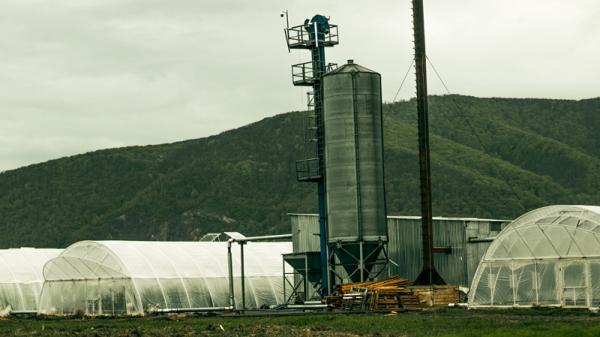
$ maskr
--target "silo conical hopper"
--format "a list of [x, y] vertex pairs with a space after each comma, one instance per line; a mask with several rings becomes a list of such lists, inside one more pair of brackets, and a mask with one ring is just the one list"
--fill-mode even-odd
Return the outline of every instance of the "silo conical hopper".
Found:
[[327, 217], [328, 227], [329, 262], [332, 272], [343, 281], [361, 281], [372, 278], [377, 265], [385, 265], [387, 258], [384, 247], [387, 240], [386, 210], [384, 185], [381, 80], [380, 74], [359, 65], [350, 60], [347, 64], [323, 76], [323, 94]]

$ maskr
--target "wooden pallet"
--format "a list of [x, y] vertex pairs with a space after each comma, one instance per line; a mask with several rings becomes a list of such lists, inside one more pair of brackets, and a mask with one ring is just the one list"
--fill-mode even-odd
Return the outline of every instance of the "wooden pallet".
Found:
[[365, 308], [367, 300], [367, 296], [368, 290], [365, 289], [364, 291], [356, 291], [349, 293], [343, 295], [342, 297], [341, 306], [342, 310], [350, 312], [360, 312], [365, 311]]
[[420, 305], [423, 306], [434, 307], [447, 306], [451, 303], [458, 303], [460, 299], [459, 294], [458, 286], [452, 285], [447, 285], [439, 286], [413, 286], [409, 287], [412, 292], [418, 299]]
[[411, 293], [410, 294], [402, 295], [400, 298], [401, 303], [403, 309], [407, 309], [409, 310], [413, 309], [422, 308], [421, 304], [418, 298], [418, 297]]

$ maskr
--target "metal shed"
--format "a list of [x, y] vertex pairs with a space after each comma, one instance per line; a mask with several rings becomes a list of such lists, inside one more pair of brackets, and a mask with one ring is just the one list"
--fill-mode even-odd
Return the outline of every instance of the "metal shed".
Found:
[[[469, 287], [479, 263], [494, 238], [510, 221], [506, 220], [492, 219], [441, 217], [433, 217], [435, 264], [437, 270], [447, 283], [458, 285], [465, 288]], [[391, 262], [391, 272], [413, 280], [417, 277], [422, 268], [421, 216], [388, 216], [389, 239], [388, 250]]]
[[[440, 217], [433, 217], [434, 228], [435, 264], [438, 271], [447, 283], [454, 284], [464, 287], [469, 287], [474, 274], [481, 259], [497, 234], [510, 222], [509, 220], [491, 219]], [[422, 267], [421, 223], [420, 216], [387, 216], [388, 232], [388, 252], [390, 260], [389, 274], [398, 275], [414, 280], [418, 275]], [[312, 252], [319, 252], [319, 231], [317, 214], [289, 214], [292, 226], [294, 255], [308, 255]]]

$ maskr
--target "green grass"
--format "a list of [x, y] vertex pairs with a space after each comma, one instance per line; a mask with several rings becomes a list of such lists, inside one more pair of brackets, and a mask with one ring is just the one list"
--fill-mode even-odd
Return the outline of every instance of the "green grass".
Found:
[[97, 337], [110, 336], [282, 336], [290, 337], [301, 336], [397, 336], [418, 337], [423, 336], [458, 337], [515, 337], [519, 336], [536, 337], [577, 337], [600, 336], [600, 315], [587, 312], [556, 310], [533, 310], [494, 311], [441, 310], [416, 313], [406, 313], [395, 316], [373, 315], [306, 315], [294, 316], [185, 318], [179, 317], [104, 319], [12, 319], [0, 321], [0, 336], [93, 336]]

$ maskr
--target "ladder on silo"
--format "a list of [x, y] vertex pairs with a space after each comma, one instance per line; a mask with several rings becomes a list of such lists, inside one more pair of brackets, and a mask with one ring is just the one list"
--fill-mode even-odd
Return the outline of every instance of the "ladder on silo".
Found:
[[324, 134], [321, 79], [324, 74], [336, 65], [327, 65], [325, 61], [325, 48], [334, 46], [339, 43], [337, 25], [329, 24], [329, 19], [321, 15], [316, 15], [311, 19], [306, 19], [303, 25], [289, 27], [288, 14], [286, 10], [282, 15], [286, 17], [286, 28], [284, 29], [288, 50], [295, 49], [311, 50], [311, 61], [292, 66], [292, 80], [294, 85], [312, 87], [312, 101], [309, 95], [309, 116], [306, 122], [306, 129], [309, 137], [305, 139], [304, 145], [308, 154], [314, 154], [296, 162], [296, 175], [298, 181], [317, 182], [317, 189], [319, 216], [320, 242], [321, 282], [323, 291], [322, 296], [328, 295], [331, 287], [328, 266], [327, 241], [326, 198], [324, 151]]
[[337, 26], [327, 23], [327, 31], [323, 32], [319, 23], [315, 22], [311, 23], [307, 20], [304, 24], [286, 28], [285, 32], [288, 49], [303, 49], [311, 51], [311, 61], [292, 65], [292, 81], [295, 86], [309, 86], [313, 88], [312, 92], [307, 93], [308, 109], [305, 121], [305, 145], [305, 159], [296, 161], [296, 173], [298, 181], [318, 182], [323, 180], [323, 160], [324, 156], [323, 119], [321, 104], [321, 78], [327, 72], [337, 68], [336, 64], [326, 64], [324, 57], [324, 49], [339, 44]]

